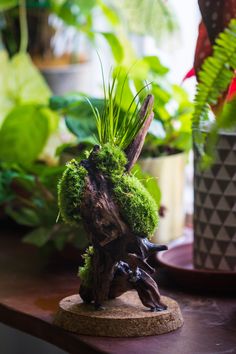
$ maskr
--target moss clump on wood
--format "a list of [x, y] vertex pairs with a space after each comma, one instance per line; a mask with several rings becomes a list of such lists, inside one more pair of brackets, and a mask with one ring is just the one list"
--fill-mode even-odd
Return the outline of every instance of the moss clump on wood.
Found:
[[61, 179], [58, 185], [58, 200], [60, 212], [63, 219], [66, 222], [73, 225], [77, 224], [81, 219], [80, 213], [80, 209], [82, 197], [86, 181], [85, 177], [86, 177], [87, 173], [86, 169], [78, 164], [80, 163], [74, 159], [67, 164], [67, 167], [63, 174]]
[[123, 175], [116, 183], [113, 190], [115, 198], [120, 206], [120, 212], [124, 219], [129, 225], [133, 232], [142, 237], [151, 237], [156, 229], [158, 222], [158, 218], [157, 207], [156, 203], [149, 193], [145, 188], [139, 181], [135, 176]]
[[79, 278], [80, 276], [81, 281], [85, 286], [89, 287], [91, 286], [93, 281], [92, 272], [92, 257], [94, 253], [94, 250], [92, 246], [90, 246], [86, 251], [83, 256], [84, 260], [84, 266], [80, 267], [78, 272]]
[[125, 166], [127, 163], [127, 159], [124, 153], [120, 148], [116, 146], [112, 146], [111, 144], [107, 143], [100, 149], [96, 155], [95, 159], [95, 163], [98, 170], [105, 176], [109, 178], [113, 181], [119, 178], [123, 175], [125, 170]]

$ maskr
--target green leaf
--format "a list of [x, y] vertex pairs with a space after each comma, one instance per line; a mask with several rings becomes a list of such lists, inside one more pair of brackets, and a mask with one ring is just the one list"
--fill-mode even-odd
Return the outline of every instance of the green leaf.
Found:
[[118, 25], [120, 22], [119, 15], [118, 17], [116, 10], [106, 5], [102, 0], [98, 0], [98, 4], [100, 7], [103, 13], [110, 23], [114, 26]]
[[68, 25], [74, 26], [80, 29], [81, 31], [81, 26], [85, 25], [86, 27], [87, 18], [89, 18], [92, 11], [96, 4], [96, 0], [67, 0], [61, 1], [51, 0], [51, 5], [54, 13], [55, 13]]
[[40, 108], [34, 105], [23, 105], [17, 107], [10, 112], [6, 118], [0, 130], [0, 159], [4, 161], [18, 163], [24, 165], [28, 164], [36, 160], [39, 154], [42, 150], [47, 140], [49, 131], [48, 118]]
[[156, 178], [152, 176], [147, 173], [142, 171], [141, 167], [139, 164], [135, 164], [135, 165], [132, 170], [132, 174], [136, 176], [135, 177], [139, 179], [140, 181], [148, 191], [155, 201], [157, 205], [158, 209], [160, 207], [161, 197], [161, 192]]
[[3, 11], [7, 10], [18, 5], [18, 0], [1, 0], [0, 5], [0, 12]]
[[48, 100], [51, 95], [51, 92], [48, 87], [44, 80], [39, 71], [33, 64], [28, 54], [20, 53], [12, 58], [10, 62], [10, 70], [9, 75], [8, 86], [9, 94], [13, 96], [18, 103], [35, 102], [45, 104]]
[[36, 246], [41, 247], [45, 245], [49, 240], [51, 235], [51, 230], [44, 227], [39, 227], [26, 235], [23, 239], [23, 242], [35, 245]]
[[0, 68], [1, 66], [0, 75], [0, 126], [6, 115], [18, 104], [32, 103], [47, 104], [51, 93], [43, 78], [38, 70], [33, 64], [30, 58], [27, 54], [20, 53], [16, 55], [9, 61], [6, 51], [0, 51]]
[[6, 214], [19, 224], [22, 225], [31, 227], [35, 227], [40, 225], [40, 220], [37, 214], [36, 210], [31, 209], [23, 207], [19, 208], [21, 209], [16, 209], [10, 206], [7, 206], [5, 210]]
[[169, 71], [169, 69], [164, 66], [161, 62], [157, 56], [145, 56], [143, 59], [143, 61], [147, 63], [149, 67], [149, 70], [152, 70], [153, 72], [154, 73], [161, 76], [166, 75]]
[[124, 51], [123, 47], [121, 43], [118, 39], [116, 35], [114, 33], [104, 32], [100, 32], [100, 33], [106, 40], [112, 52], [113, 56], [117, 63], [123, 62], [122, 61], [124, 57]]
[[155, 201], [157, 205], [158, 209], [160, 207], [161, 197], [161, 192], [157, 182], [156, 178], [155, 178], [151, 176], [147, 177], [144, 183], [143, 183], [146, 188], [151, 195]]
[[170, 5], [167, 1], [163, 0], [116, 0], [115, 3], [120, 10], [126, 24], [130, 32], [139, 34], [140, 35], [150, 35], [159, 42], [164, 38], [166, 34], [173, 33], [178, 27], [176, 18], [172, 9]]
[[[53, 96], [50, 100], [50, 106], [51, 108], [60, 112], [65, 115], [65, 120], [67, 127], [74, 135], [78, 137], [79, 143], [86, 143], [95, 144], [96, 142], [94, 137], [96, 134], [96, 123], [92, 109], [90, 105], [83, 95], [68, 95], [64, 97], [58, 96]], [[100, 113], [104, 110], [104, 99], [94, 98], [90, 97], [89, 100], [93, 106], [97, 108]]]
[[0, 204], [2, 204], [9, 201], [10, 200], [14, 197], [14, 193], [11, 188], [11, 184], [12, 180], [17, 174], [17, 172], [10, 170], [1, 170], [0, 168]]

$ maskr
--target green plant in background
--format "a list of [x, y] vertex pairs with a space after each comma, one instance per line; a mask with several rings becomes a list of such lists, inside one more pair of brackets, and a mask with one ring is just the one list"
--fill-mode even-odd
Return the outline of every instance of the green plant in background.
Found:
[[[1, 68], [0, 81], [0, 209], [19, 224], [30, 227], [31, 231], [23, 239], [40, 247], [51, 246], [61, 250], [67, 242], [72, 243], [79, 247], [84, 247], [86, 243], [82, 226], [78, 222], [75, 226], [63, 224], [61, 219], [56, 223], [58, 213], [56, 183], [65, 169], [63, 161], [68, 160], [67, 151], [72, 159], [92, 147], [99, 139], [96, 133], [96, 123], [93, 110], [83, 94], [69, 94], [64, 97], [51, 96], [51, 92], [26, 53], [27, 43], [27, 30], [25, 6], [25, 1], [4, 0], [0, 5], [0, 12], [20, 4], [21, 41], [20, 52], [9, 58], [5, 51], [0, 52], [0, 64]], [[96, 110], [99, 125], [106, 116], [103, 112], [112, 112], [117, 118], [115, 125], [111, 125], [105, 134], [100, 130], [100, 141], [105, 143], [107, 138], [113, 136], [124, 148], [132, 138], [142, 122], [139, 121], [135, 129], [136, 115], [138, 106], [136, 102], [145, 95], [141, 88], [147, 84], [146, 80], [151, 83], [149, 90], [154, 94], [156, 103], [155, 110], [155, 118], [159, 125], [165, 132], [165, 139], [159, 135], [159, 127], [157, 133], [149, 135], [148, 139], [153, 151], [162, 151], [157, 147], [163, 145], [176, 149], [188, 146], [190, 136], [188, 121], [191, 108], [185, 92], [179, 87], [167, 84], [167, 77], [168, 69], [163, 66], [157, 57], [147, 56], [137, 61], [136, 55], [126, 38], [120, 45], [115, 34], [108, 32], [102, 34], [110, 44], [113, 55], [117, 63], [113, 74], [116, 79], [114, 87], [109, 89], [113, 97], [108, 106], [103, 98], [88, 98]], [[119, 18], [113, 8], [100, 1], [81, 1], [85, 13], [81, 17], [81, 23], [71, 12], [71, 7], [75, 1], [61, 1], [59, 7], [59, 2], [53, 1], [39, 3], [51, 7], [59, 16], [64, 17], [64, 21], [73, 25], [82, 26], [90, 38], [94, 40], [90, 9], [97, 3], [109, 19], [110, 23], [116, 23], [119, 28]], [[59, 120], [63, 116], [68, 130], [78, 139], [56, 148], [59, 161], [57, 166], [47, 166], [47, 160], [41, 158], [41, 154], [53, 132], [57, 131]], [[134, 173], [154, 198], [158, 208], [160, 204], [160, 193], [155, 179], [141, 172], [140, 167], [136, 166]], [[122, 122], [125, 117], [129, 119], [129, 130]], [[124, 132], [118, 136], [114, 133], [118, 127]], [[31, 7], [34, 2], [27, 2]], [[174, 100], [173, 108], [169, 109]], [[62, 11], [66, 6], [68, 11]], [[130, 107], [131, 101], [135, 103]], [[134, 98], [139, 92], [138, 97]]]
[[124, 25], [128, 26], [128, 30], [132, 33], [140, 35], [147, 35], [151, 36], [160, 43], [161, 40], [166, 37], [167, 34], [171, 34], [175, 32], [178, 27], [177, 22], [172, 9], [169, 3], [164, 0], [114, 0], [115, 4], [121, 12], [124, 19]]
[[[30, 10], [37, 11], [43, 15], [42, 11], [44, 11], [47, 16], [49, 12], [55, 15], [63, 21], [64, 25], [73, 27], [79, 32], [83, 33], [90, 42], [95, 43], [95, 40], [98, 35], [102, 36], [105, 40], [110, 48], [113, 56], [116, 61], [119, 61], [123, 59], [123, 46], [116, 35], [116, 26], [120, 24], [120, 19], [115, 10], [112, 4], [107, 5], [105, 1], [99, 0], [64, 0], [60, 1], [54, 0], [14, 0], [16, 1], [6, 0], [0, 6], [0, 14], [3, 13], [2, 19], [0, 26], [3, 36], [3, 41], [11, 56], [17, 53], [19, 49], [19, 36], [17, 32], [15, 33], [15, 37], [11, 36], [15, 26], [11, 18], [17, 18], [17, 13], [14, 9], [18, 6], [21, 12], [25, 12], [25, 22], [20, 21], [20, 28], [27, 32], [27, 26], [26, 15], [30, 16]], [[100, 14], [109, 25], [113, 27], [112, 31], [103, 32], [103, 31], [94, 31], [94, 13], [95, 12], [100, 10]], [[10, 18], [10, 23], [13, 28], [8, 28], [4, 15], [4, 11], [8, 11], [12, 9], [14, 10], [10, 14], [6, 13], [5, 17]], [[24, 45], [27, 46], [29, 40], [24, 40]], [[51, 41], [46, 35], [45, 40]], [[31, 30], [29, 27], [29, 34], [31, 34]], [[35, 35], [34, 30], [31, 35]], [[50, 46], [50, 43], [44, 45]], [[43, 57], [45, 53], [41, 53]], [[30, 45], [33, 40], [30, 40]]]
[[[156, 56], [146, 56], [135, 61], [131, 69], [124, 65], [117, 66], [115, 70], [119, 73], [120, 82], [118, 84], [118, 93], [121, 92], [122, 84], [122, 80], [124, 80], [125, 74], [129, 69], [129, 78], [126, 82], [123, 89], [123, 94], [125, 98], [122, 108], [126, 111], [128, 99], [134, 95], [139, 91], [141, 87], [148, 83], [148, 90], [154, 97], [154, 119], [148, 134], [146, 138], [144, 147], [142, 152], [142, 156], [149, 156], [156, 157], [164, 154], [165, 155], [179, 151], [189, 151], [192, 145], [191, 134], [191, 115], [193, 110], [193, 106], [189, 99], [185, 90], [179, 86], [169, 82], [168, 75], [168, 68], [165, 67]], [[145, 92], [141, 92], [140, 98], [144, 97]]]
[[[146, 95], [147, 90], [140, 90], [146, 85], [150, 93], [154, 95], [155, 99], [154, 110], [154, 119], [145, 141], [142, 156], [150, 156], [154, 157], [162, 155], [166, 155], [180, 151], [189, 151], [192, 145], [191, 124], [191, 115], [193, 110], [193, 106], [189, 99], [185, 90], [179, 86], [170, 83], [168, 79], [168, 69], [162, 65], [159, 59], [153, 56], [146, 56], [133, 62], [133, 66], [119, 65], [116, 66], [113, 74], [116, 80], [116, 84], [112, 88], [114, 94], [114, 98], [111, 104], [115, 115], [119, 115], [116, 121], [122, 121], [125, 115], [129, 114], [130, 119], [134, 118], [137, 107], [134, 102], [130, 107], [130, 104], [136, 95], [141, 99]], [[58, 96], [51, 97], [50, 107], [59, 112], [64, 114], [67, 126], [70, 131], [77, 136], [79, 143], [94, 143], [94, 136], [96, 132], [95, 122], [92, 117], [94, 112], [85, 101], [83, 96], [73, 94], [62, 97]], [[105, 105], [105, 100], [90, 97], [91, 102], [98, 110], [97, 115], [102, 118], [102, 111]], [[129, 129], [123, 126], [124, 132], [120, 135], [123, 137], [127, 136]], [[114, 133], [115, 125], [112, 128]], [[86, 115], [88, 119], [83, 119]], [[132, 127], [129, 123], [128, 127]]]
[[[104, 83], [104, 109], [102, 114], [88, 101], [95, 116], [97, 125], [97, 137], [100, 146], [92, 151], [87, 160], [82, 160], [80, 165], [75, 159], [69, 163], [58, 185], [58, 196], [60, 212], [65, 222], [74, 224], [79, 223], [83, 214], [81, 210], [81, 204], [85, 198], [84, 193], [85, 187], [87, 183], [86, 176], [91, 176], [89, 171], [92, 169], [94, 174], [98, 173], [104, 176], [109, 184], [114, 200], [120, 208], [120, 212], [132, 231], [141, 237], [152, 237], [158, 223], [158, 219], [157, 204], [155, 200], [144, 186], [133, 173], [127, 172], [127, 165], [128, 161], [126, 156], [125, 151], [134, 141], [140, 132], [144, 124], [150, 113], [147, 109], [146, 115], [141, 115], [138, 110], [139, 102], [135, 103], [136, 96], [130, 102], [128, 111], [124, 115], [120, 116], [120, 108], [122, 105], [122, 95], [120, 98], [120, 105], [115, 105], [117, 80], [115, 76], [107, 90]], [[131, 108], [134, 103], [136, 105], [132, 113]], [[90, 166], [87, 172], [86, 165]]]
[[55, 249], [62, 250], [66, 244], [71, 243], [77, 247], [82, 248], [86, 246], [87, 242], [84, 231], [81, 225], [69, 226], [60, 221], [56, 223], [58, 213], [57, 202], [57, 189], [56, 184], [65, 168], [64, 166], [51, 167], [39, 164], [32, 166], [27, 170], [21, 168], [15, 164], [1, 163], [0, 168], [0, 210], [3, 210], [5, 214], [14, 220], [17, 224], [27, 226], [29, 230], [23, 238], [24, 242], [30, 243], [41, 248], [47, 246], [48, 249]]
[[204, 127], [204, 123], [209, 122], [208, 115], [210, 105], [216, 105], [218, 100], [227, 89], [234, 75], [234, 71], [236, 66], [236, 20], [233, 19], [226, 30], [219, 35], [213, 48], [213, 55], [205, 60], [201, 70], [199, 73], [199, 81], [195, 98], [194, 110], [192, 122], [193, 128], [194, 141], [203, 157], [203, 165], [207, 165], [213, 161], [214, 155], [214, 148], [217, 138], [217, 133], [219, 129], [233, 129], [236, 125], [236, 121], [235, 112], [236, 102], [235, 98], [229, 102], [226, 102], [220, 110], [216, 114], [216, 120], [210, 128], [210, 134], [208, 138], [208, 142], [204, 150], [204, 145], [205, 135], [201, 133], [201, 128]]

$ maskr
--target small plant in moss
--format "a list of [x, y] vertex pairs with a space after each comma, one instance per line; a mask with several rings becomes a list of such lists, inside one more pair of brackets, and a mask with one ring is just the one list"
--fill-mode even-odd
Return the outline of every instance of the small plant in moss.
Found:
[[[167, 307], [162, 304], [157, 286], [151, 276], [153, 269], [147, 262], [148, 258], [152, 253], [165, 248], [150, 243], [149, 239], [152, 235], [158, 223], [157, 204], [149, 193], [134, 175], [130, 172], [137, 160], [141, 151], [147, 131], [152, 120], [153, 96], [148, 95], [139, 111], [139, 102], [132, 101], [130, 107], [135, 104], [134, 108], [124, 115], [120, 115], [120, 109], [114, 102], [116, 80], [114, 79], [108, 90], [104, 111], [101, 115], [96, 108], [92, 107], [97, 121], [98, 139], [99, 145], [94, 146], [89, 156], [80, 162], [74, 160], [68, 165], [59, 185], [59, 205], [62, 216], [67, 222], [77, 223], [82, 222], [88, 234], [90, 245], [84, 256], [84, 266], [80, 267], [79, 274], [81, 280], [80, 295], [84, 302], [88, 303], [94, 301], [96, 309], [101, 308], [103, 301], [116, 297], [131, 288], [136, 289], [144, 305], [154, 310], [162, 310]], [[144, 288], [141, 293], [138, 286], [133, 279], [139, 280], [140, 276]], [[120, 274], [124, 261], [128, 262]], [[137, 269], [145, 265], [144, 269]], [[119, 274], [115, 274], [117, 269]]]

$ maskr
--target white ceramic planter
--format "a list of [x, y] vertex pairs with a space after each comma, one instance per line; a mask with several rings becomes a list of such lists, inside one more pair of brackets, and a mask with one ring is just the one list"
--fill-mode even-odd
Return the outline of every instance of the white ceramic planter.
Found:
[[49, 68], [45, 68], [40, 70], [48, 84], [54, 94], [58, 95], [62, 95], [71, 92], [87, 92], [89, 88], [91, 66], [89, 61], [85, 63], [75, 64], [61, 67]]
[[186, 155], [183, 153], [179, 153], [163, 157], [153, 158], [146, 158], [139, 161], [143, 170], [156, 178], [162, 194], [161, 204], [166, 208], [165, 216], [160, 218], [159, 226], [152, 240], [153, 242], [166, 243], [181, 236], [183, 234], [184, 218], [184, 207], [183, 202], [184, 182], [185, 176], [184, 172], [186, 163]]

